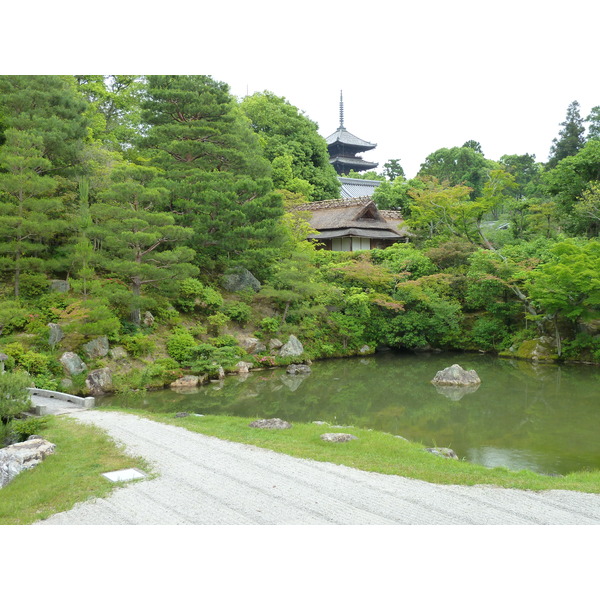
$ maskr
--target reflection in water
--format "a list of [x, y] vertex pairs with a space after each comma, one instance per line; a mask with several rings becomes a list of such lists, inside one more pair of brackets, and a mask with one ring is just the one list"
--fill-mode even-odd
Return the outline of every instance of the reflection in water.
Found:
[[[169, 390], [148, 393], [145, 400], [127, 398], [127, 404], [157, 411], [239, 415], [251, 418], [280, 418], [294, 422], [320, 421], [371, 428], [402, 436], [429, 446], [451, 447], [462, 458], [489, 466], [505, 466], [512, 469], [526, 468], [544, 473], [564, 473], [575, 470], [600, 468], [600, 396], [599, 392], [600, 368], [585, 366], [536, 365], [526, 362], [497, 359], [484, 355], [445, 354], [425, 355], [396, 354], [388, 352], [365, 358], [332, 360], [313, 363], [311, 375], [287, 375], [283, 369], [250, 373], [246, 379], [233, 375], [218, 383], [207, 384], [183, 395]], [[480, 387], [459, 389], [461, 397], [447, 397], [448, 388], [437, 388], [430, 383], [435, 373], [454, 363], [477, 371], [482, 381]], [[107, 397], [98, 403], [118, 405], [118, 397]]]
[[451, 400], [456, 401], [461, 400], [464, 396], [468, 394], [473, 393], [478, 390], [480, 384], [467, 386], [447, 385], [441, 385], [433, 384], [437, 392], [442, 395]]

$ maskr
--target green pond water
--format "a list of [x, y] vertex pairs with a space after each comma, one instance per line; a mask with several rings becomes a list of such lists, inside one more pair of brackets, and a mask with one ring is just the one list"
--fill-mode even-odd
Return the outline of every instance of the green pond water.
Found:
[[[158, 412], [186, 412], [202, 414], [220, 414], [258, 418], [276, 417], [295, 422], [325, 421], [331, 424], [352, 425], [383, 431], [431, 446], [435, 445], [453, 448], [460, 458], [491, 467], [504, 466], [514, 470], [526, 469], [547, 474], [565, 474], [571, 471], [600, 468], [600, 368], [586, 365], [535, 365], [529, 362], [500, 359], [486, 355], [446, 354], [419, 355], [385, 352], [371, 357], [329, 360], [314, 363], [309, 376], [287, 375], [284, 369], [253, 372], [246, 376], [228, 376], [222, 383], [213, 383], [194, 389], [192, 393], [179, 393], [169, 390], [151, 392], [137, 401], [107, 397], [100, 402], [105, 405], [139, 407]], [[476, 389], [458, 391], [435, 387], [430, 382], [436, 372], [454, 363], [476, 370], [483, 383]]]

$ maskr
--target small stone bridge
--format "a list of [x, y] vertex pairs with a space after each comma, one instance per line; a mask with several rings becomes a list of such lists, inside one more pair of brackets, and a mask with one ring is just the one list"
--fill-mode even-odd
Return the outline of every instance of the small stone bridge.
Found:
[[27, 388], [30, 394], [33, 408], [32, 412], [39, 416], [51, 414], [64, 414], [80, 411], [95, 407], [95, 398], [91, 396], [85, 397], [80, 397], [73, 395], [52, 390], [48, 390], [35, 388]]

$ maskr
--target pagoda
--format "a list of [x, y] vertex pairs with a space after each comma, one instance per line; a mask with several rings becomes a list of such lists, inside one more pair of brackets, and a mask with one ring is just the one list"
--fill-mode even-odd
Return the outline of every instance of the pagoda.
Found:
[[343, 99], [342, 92], [340, 92], [340, 126], [335, 132], [326, 138], [330, 158], [330, 162], [334, 167], [338, 175], [346, 175], [352, 170], [358, 172], [376, 168], [379, 163], [368, 162], [356, 154], [376, 148], [376, 145], [361, 139], [347, 131], [344, 126], [344, 118]]

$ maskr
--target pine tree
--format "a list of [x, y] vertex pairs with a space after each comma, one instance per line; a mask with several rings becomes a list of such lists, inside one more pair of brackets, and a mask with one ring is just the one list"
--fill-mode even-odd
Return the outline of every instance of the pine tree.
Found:
[[131, 317], [135, 324], [140, 324], [141, 297], [143, 288], [151, 284], [158, 286], [162, 283], [173, 281], [196, 275], [199, 270], [191, 264], [195, 251], [179, 243], [185, 242], [192, 233], [191, 229], [177, 226], [173, 215], [156, 211], [155, 207], [161, 204], [168, 191], [155, 185], [156, 169], [134, 165], [127, 165], [117, 168], [113, 175], [113, 185], [102, 194], [102, 201], [92, 205], [89, 210], [95, 225], [90, 232], [95, 238], [101, 253], [99, 260], [106, 272], [115, 275], [129, 285], [131, 292]]
[[579, 109], [579, 103], [575, 100], [568, 107], [565, 121], [560, 124], [563, 128], [559, 133], [559, 138], [554, 138], [551, 148], [547, 165], [548, 169], [554, 168], [560, 161], [569, 156], [574, 156], [583, 146], [585, 142], [585, 129]]
[[283, 211], [281, 195], [273, 193], [269, 162], [263, 157], [258, 138], [229, 93], [227, 85], [206, 76], [149, 76], [148, 81], [148, 99], [144, 106], [143, 118], [149, 126], [144, 143], [154, 163], [162, 169], [171, 192], [167, 208], [177, 215], [179, 223], [193, 228], [194, 234], [190, 244], [198, 252], [197, 263], [207, 270], [220, 271], [231, 265], [241, 265], [256, 271], [267, 268], [283, 238], [280, 221]]
[[28, 132], [9, 129], [5, 131], [6, 141], [0, 149], [0, 270], [12, 273], [15, 297], [20, 297], [20, 278], [23, 271], [44, 271], [44, 260], [48, 255], [47, 251], [50, 240], [65, 227], [65, 222], [62, 218], [62, 203], [52, 195], [57, 186], [56, 181], [50, 177], [38, 174], [50, 169], [50, 162], [43, 157], [43, 141], [41, 137]]
[[86, 116], [87, 103], [76, 90], [74, 78], [69, 76], [11, 76], [0, 76], [0, 112], [4, 117], [7, 128], [29, 132], [42, 138], [41, 154], [48, 162], [42, 172], [52, 171], [53, 175], [68, 173], [81, 165], [84, 142], [88, 134], [88, 120]]

